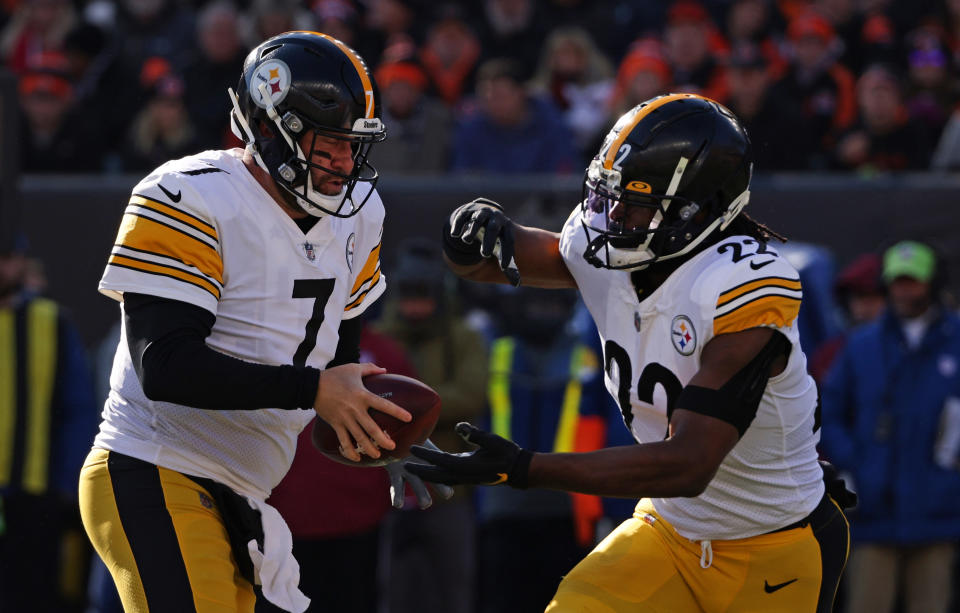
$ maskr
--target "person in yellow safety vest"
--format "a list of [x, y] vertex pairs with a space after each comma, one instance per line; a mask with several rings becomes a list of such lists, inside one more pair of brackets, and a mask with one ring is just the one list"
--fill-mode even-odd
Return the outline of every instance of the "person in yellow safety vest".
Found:
[[82, 534], [75, 492], [80, 469], [96, 426], [97, 412], [93, 398], [92, 381], [80, 337], [56, 303], [23, 290], [27, 264], [25, 238], [8, 234], [0, 237], [0, 611], [63, 612], [80, 610], [83, 604], [86, 562], [90, 554]]
[[[570, 324], [577, 296], [575, 292], [504, 287], [499, 301], [499, 336], [491, 342], [488, 393], [491, 431], [530, 450], [560, 452], [596, 449], [602, 444], [607, 400], [600, 361], [596, 352], [581, 340], [581, 336]], [[600, 498], [549, 490], [519, 490], [511, 488], [481, 488], [477, 491], [479, 531], [478, 548], [480, 613], [505, 613], [544, 610], [564, 574], [571, 569], [593, 545], [593, 523], [601, 514]]]

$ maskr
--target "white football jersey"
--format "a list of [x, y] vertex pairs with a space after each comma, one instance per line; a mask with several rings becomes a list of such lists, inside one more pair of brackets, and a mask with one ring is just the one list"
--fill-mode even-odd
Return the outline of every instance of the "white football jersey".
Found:
[[665, 439], [669, 408], [700, 367], [701, 349], [716, 335], [761, 326], [777, 329], [793, 344], [785, 371], [769, 380], [756, 414], [743, 436], [723, 461], [706, 490], [700, 496], [652, 499], [657, 510], [684, 537], [696, 540], [737, 539], [768, 532], [802, 519], [817, 505], [824, 491], [816, 447], [819, 440], [816, 387], [806, 370], [806, 359], [800, 347], [796, 319], [802, 295], [798, 273], [772, 248], [746, 236], [732, 237], [704, 249], [679, 267], [641, 303], [627, 271], [594, 268], [582, 257], [587, 244], [578, 207], [564, 225], [559, 248], [597, 325], [603, 344], [607, 389], [618, 402], [631, 433], [641, 444]]
[[[215, 350], [243, 360], [270, 365], [296, 364], [324, 368], [335, 354], [341, 320], [358, 316], [383, 293], [386, 284], [379, 258], [384, 215], [383, 205], [375, 190], [360, 213], [348, 218], [323, 217], [305, 234], [251, 175], [241, 160], [242, 150], [208, 151], [164, 164], [134, 187], [99, 289], [119, 301], [126, 290], [192, 303], [210, 311], [217, 318], [206, 343]], [[124, 333], [120, 341], [111, 376], [111, 389], [95, 445], [188, 474], [214, 479], [246, 495], [265, 498], [287, 471], [294, 455], [298, 435], [315, 414], [311, 409], [206, 410], [146, 399], [133, 366]], [[373, 188], [360, 182], [354, 193], [358, 203]]]

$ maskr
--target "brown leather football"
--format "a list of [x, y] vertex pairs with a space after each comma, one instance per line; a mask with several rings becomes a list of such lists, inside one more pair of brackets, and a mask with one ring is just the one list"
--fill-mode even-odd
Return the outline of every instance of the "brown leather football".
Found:
[[381, 450], [381, 457], [373, 459], [360, 452], [362, 461], [354, 462], [341, 455], [339, 441], [333, 428], [321, 419], [315, 419], [312, 434], [312, 443], [329, 459], [351, 466], [381, 466], [391, 461], [405, 458], [410, 455], [410, 446], [421, 444], [430, 436], [439, 418], [441, 403], [439, 395], [431, 388], [418, 380], [398, 374], [387, 373], [367, 376], [363, 380], [364, 386], [370, 391], [393, 402], [411, 413], [412, 421], [405, 422], [371, 408], [369, 413], [397, 445], [393, 450]]

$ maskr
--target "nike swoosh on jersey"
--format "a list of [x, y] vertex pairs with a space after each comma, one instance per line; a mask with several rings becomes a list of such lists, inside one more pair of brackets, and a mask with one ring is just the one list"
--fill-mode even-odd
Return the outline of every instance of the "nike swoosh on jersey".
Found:
[[765, 580], [764, 587], [764, 591], [767, 593], [773, 593], [797, 581], [798, 577], [793, 579], [779, 584], [771, 585]]
[[487, 485], [496, 485], [504, 483], [508, 480], [508, 475], [505, 473], [497, 473], [497, 479], [494, 481], [488, 483]]
[[758, 264], [751, 260], [749, 263], [750, 267], [754, 270], [758, 270], [771, 263], [776, 261], [772, 259]]
[[158, 186], [160, 189], [172, 202], [176, 203], [180, 201], [182, 197], [182, 193], [180, 189], [175, 195], [168, 190], [161, 184], [158, 183]]

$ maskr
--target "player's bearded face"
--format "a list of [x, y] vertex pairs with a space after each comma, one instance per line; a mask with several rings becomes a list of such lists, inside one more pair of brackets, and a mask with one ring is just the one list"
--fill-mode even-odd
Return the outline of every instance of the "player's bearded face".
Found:
[[316, 191], [328, 196], [338, 195], [344, 186], [344, 178], [323, 170], [328, 169], [341, 175], [349, 175], [353, 170], [354, 166], [353, 151], [350, 141], [332, 138], [308, 133], [301, 140], [301, 148], [307, 156], [309, 162], [314, 165], [310, 170], [313, 186]]

